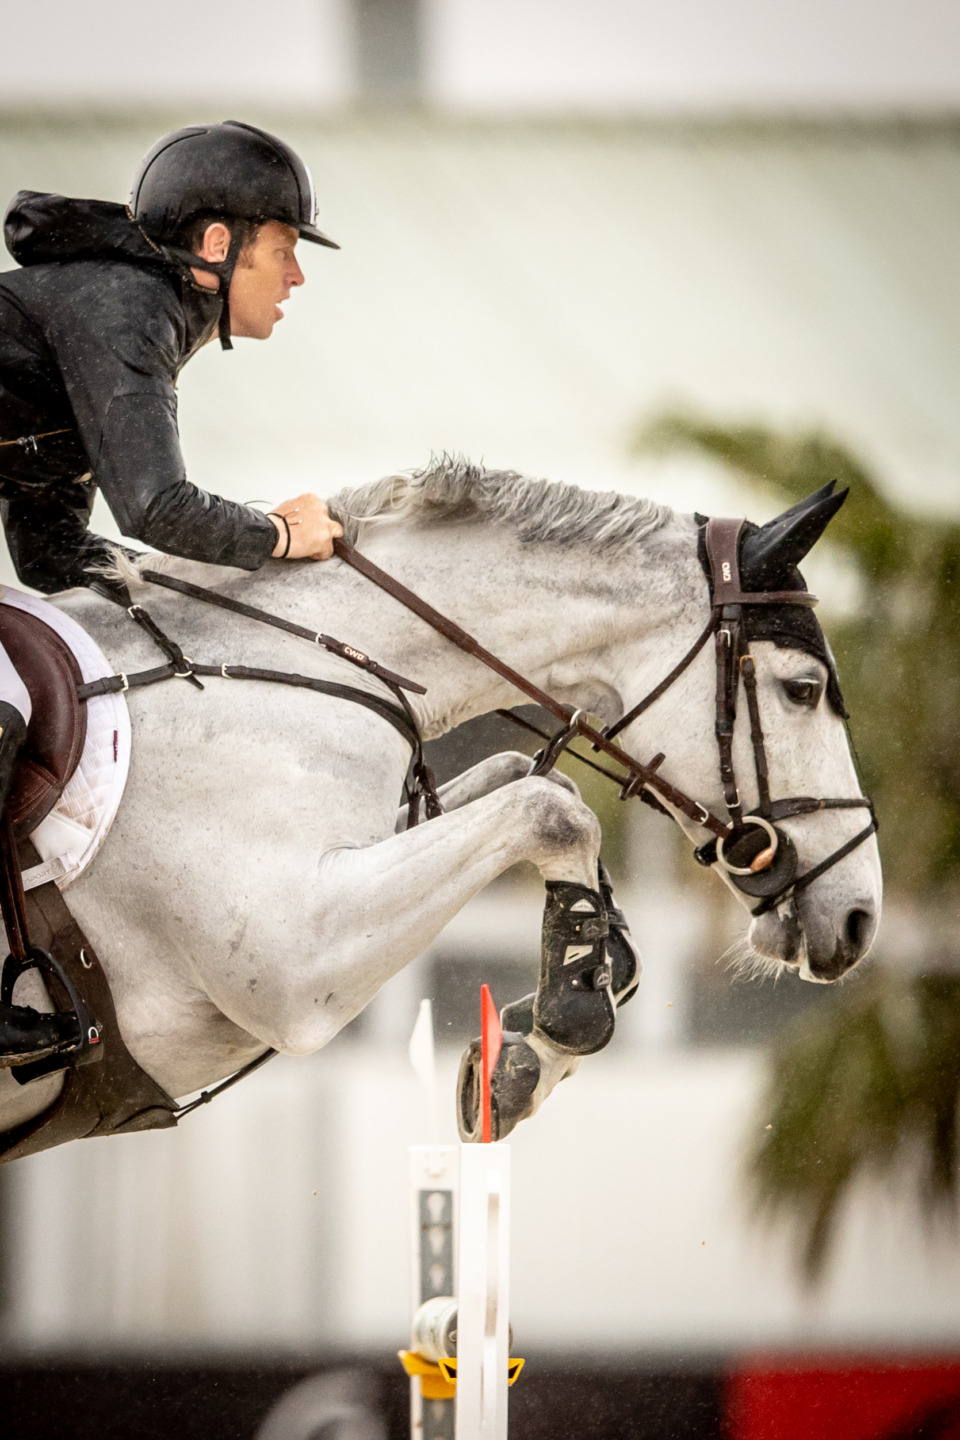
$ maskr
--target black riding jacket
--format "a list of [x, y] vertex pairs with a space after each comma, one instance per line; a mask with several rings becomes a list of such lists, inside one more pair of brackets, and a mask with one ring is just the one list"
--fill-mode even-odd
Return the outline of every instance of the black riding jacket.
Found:
[[255, 570], [270, 556], [278, 537], [272, 522], [255, 509], [203, 492], [187, 480], [178, 435], [176, 380], [183, 365], [216, 331], [222, 304], [216, 293], [196, 285], [186, 265], [153, 242], [118, 204], [20, 192], [6, 214], [5, 237], [10, 252], [23, 268], [0, 274], [0, 510], [17, 573], [24, 583], [48, 593], [91, 582], [90, 568], [109, 561], [107, 542], [87, 529], [96, 489], [101, 489], [122, 533], [160, 551], [208, 562]]

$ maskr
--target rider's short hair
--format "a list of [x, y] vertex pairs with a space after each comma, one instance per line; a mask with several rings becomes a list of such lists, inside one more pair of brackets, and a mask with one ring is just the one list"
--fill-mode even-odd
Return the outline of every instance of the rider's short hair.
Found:
[[178, 246], [195, 254], [199, 252], [206, 230], [211, 224], [220, 223], [229, 229], [232, 237], [240, 239], [241, 252], [253, 243], [260, 228], [260, 223], [247, 219], [214, 212], [199, 212], [186, 221], [175, 237], [175, 241]]

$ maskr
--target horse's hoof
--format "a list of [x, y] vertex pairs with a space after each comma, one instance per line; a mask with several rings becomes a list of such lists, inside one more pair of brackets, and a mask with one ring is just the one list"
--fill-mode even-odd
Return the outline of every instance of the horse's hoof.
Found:
[[603, 900], [599, 892], [572, 882], [548, 881], [543, 924], [540, 979], [533, 1007], [534, 1029], [555, 1047], [574, 1055], [594, 1054], [608, 1044], [614, 1033], [616, 1004], [612, 986], [612, 972], [606, 958], [606, 943], [609, 930]]
[[601, 861], [598, 867], [599, 891], [604, 904], [609, 930], [606, 946], [606, 955], [611, 971], [611, 988], [618, 1008], [627, 1003], [637, 992], [641, 968], [639, 958], [632, 941], [626, 917], [615, 901], [610, 876], [605, 867]]
[[[491, 1141], [505, 1139], [520, 1120], [527, 1118], [533, 1111], [533, 1096], [540, 1079], [540, 1061], [534, 1050], [528, 1045], [521, 1034], [505, 1031], [491, 1082]], [[481, 1141], [482, 1131], [481, 1094], [481, 1041], [475, 1040], [470, 1043], [462, 1058], [458, 1082], [457, 1120], [460, 1139], [469, 1143]]]

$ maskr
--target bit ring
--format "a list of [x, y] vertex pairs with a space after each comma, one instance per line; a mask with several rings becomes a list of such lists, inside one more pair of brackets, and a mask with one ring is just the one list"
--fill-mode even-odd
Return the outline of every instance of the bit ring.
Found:
[[[743, 817], [743, 825], [752, 824], [765, 830], [770, 840], [770, 845], [775, 855], [779, 842], [779, 838], [773, 824], [761, 816], [752, 815]], [[724, 843], [730, 836], [720, 836], [717, 842], [717, 861], [729, 873], [735, 875], [749, 875], [755, 873], [750, 866], [744, 867], [737, 867], [725, 860], [723, 853]]]

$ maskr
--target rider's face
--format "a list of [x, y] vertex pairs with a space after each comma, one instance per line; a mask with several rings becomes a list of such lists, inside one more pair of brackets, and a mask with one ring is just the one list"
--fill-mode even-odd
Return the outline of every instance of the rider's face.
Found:
[[304, 284], [304, 276], [295, 254], [299, 234], [294, 228], [276, 221], [270, 221], [261, 225], [253, 242], [241, 252], [230, 286], [230, 316], [231, 330], [234, 336], [263, 339], [269, 338], [276, 322], [284, 317], [280, 305], [289, 298], [292, 288]]

